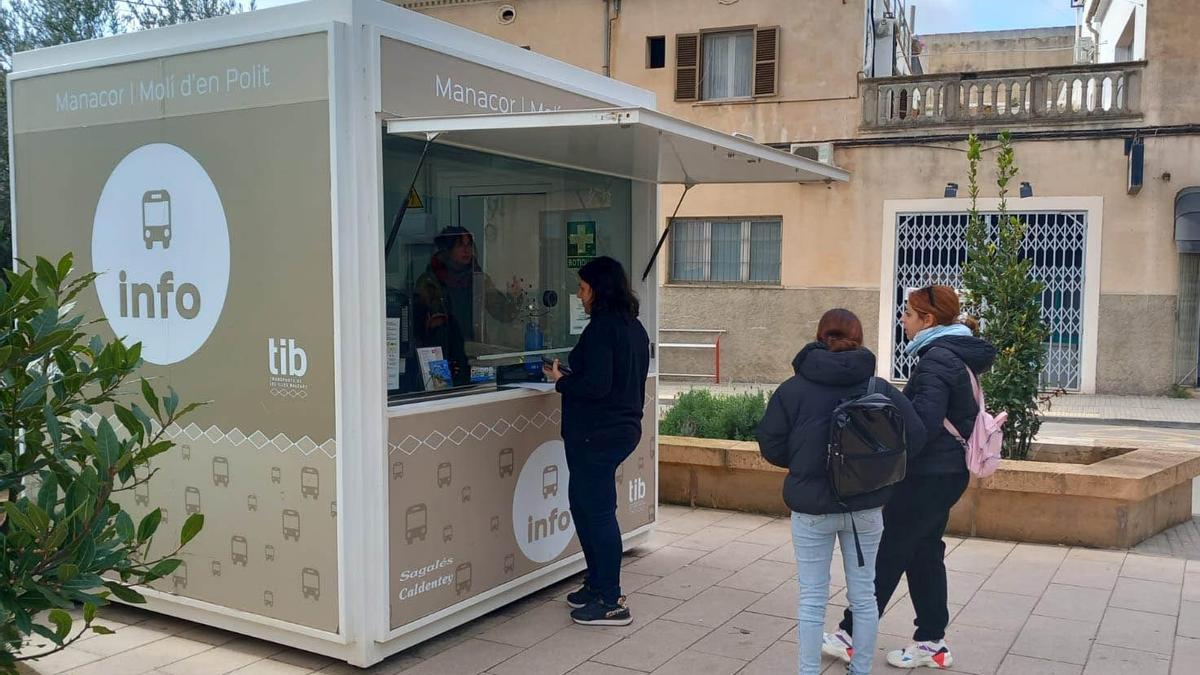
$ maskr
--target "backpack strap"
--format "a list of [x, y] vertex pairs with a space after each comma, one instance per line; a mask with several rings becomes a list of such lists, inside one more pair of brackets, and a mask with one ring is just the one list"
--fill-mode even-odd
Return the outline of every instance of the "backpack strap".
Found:
[[867, 395], [871, 395], [876, 393], [876, 388], [877, 378], [873, 376], [869, 378], [867, 390]]
[[[985, 411], [984, 400], [982, 390], [978, 379], [975, 375], [971, 368], [964, 363], [972, 388], [973, 395], [978, 407], [979, 411]], [[943, 420], [945, 429], [956, 439], [962, 444], [966, 445], [968, 443], [961, 435], [947, 417]]]

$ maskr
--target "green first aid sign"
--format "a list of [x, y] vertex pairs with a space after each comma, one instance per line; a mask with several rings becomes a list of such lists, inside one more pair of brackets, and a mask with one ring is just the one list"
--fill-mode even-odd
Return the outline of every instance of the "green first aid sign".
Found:
[[578, 269], [597, 256], [597, 248], [596, 225], [594, 221], [575, 221], [567, 223], [568, 242], [567, 249], [567, 269]]

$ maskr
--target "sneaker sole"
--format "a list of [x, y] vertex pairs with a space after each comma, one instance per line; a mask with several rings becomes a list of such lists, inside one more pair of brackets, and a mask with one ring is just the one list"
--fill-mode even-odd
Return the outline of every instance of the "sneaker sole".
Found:
[[895, 668], [902, 669], [916, 669], [920, 668], [941, 669], [947, 669], [952, 667], [954, 661], [952, 657], [946, 657], [944, 665], [940, 665], [932, 661], [925, 661], [918, 663], [900, 665], [893, 663], [889, 660], [888, 665]]
[[633, 621], [632, 616], [621, 619], [602, 619], [586, 621], [577, 619], [572, 616], [572, 619], [576, 624], [588, 626], [625, 626], [630, 625]]
[[575, 609], [580, 609], [586, 606], [586, 603], [577, 603], [567, 600], [566, 603], [570, 608]]

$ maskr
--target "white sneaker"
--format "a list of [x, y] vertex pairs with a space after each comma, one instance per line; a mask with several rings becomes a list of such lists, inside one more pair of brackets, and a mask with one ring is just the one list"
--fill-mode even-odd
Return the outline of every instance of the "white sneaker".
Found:
[[851, 636], [843, 630], [839, 630], [834, 633], [824, 633], [822, 648], [822, 653], [833, 658], [838, 659], [846, 663], [850, 663], [854, 652], [852, 640]]
[[953, 662], [953, 658], [944, 640], [936, 642], [917, 642], [904, 649], [890, 652], [887, 656], [887, 660], [890, 665], [899, 668], [911, 669], [922, 667], [937, 669], [949, 668]]

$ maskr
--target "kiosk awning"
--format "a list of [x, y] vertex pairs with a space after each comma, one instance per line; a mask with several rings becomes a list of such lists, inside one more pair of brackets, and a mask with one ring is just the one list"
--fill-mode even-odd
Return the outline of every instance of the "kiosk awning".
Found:
[[778, 183], [846, 181], [850, 175], [844, 170], [653, 111], [639, 108], [395, 119], [387, 122], [388, 133], [426, 140], [435, 133], [437, 142], [535, 162], [661, 184], [752, 183]]

